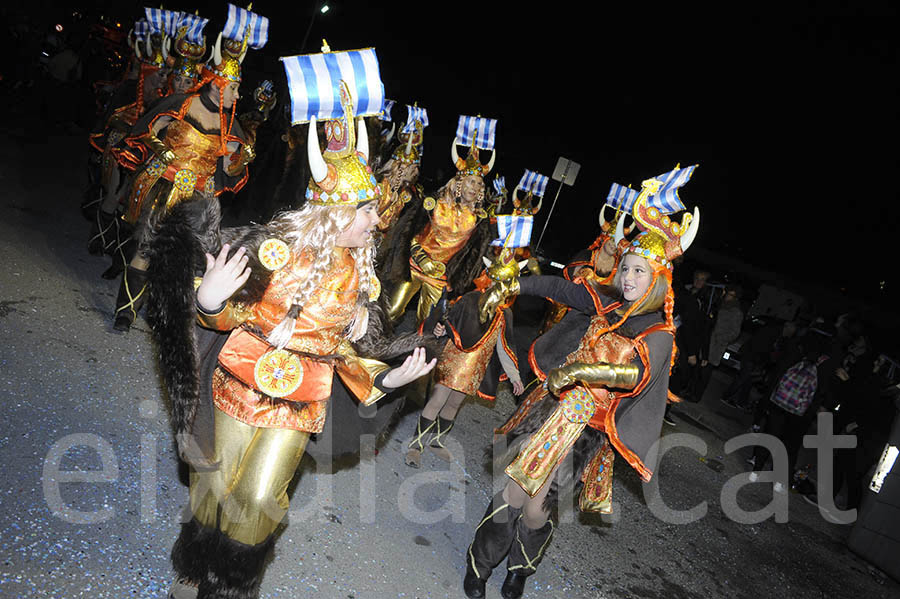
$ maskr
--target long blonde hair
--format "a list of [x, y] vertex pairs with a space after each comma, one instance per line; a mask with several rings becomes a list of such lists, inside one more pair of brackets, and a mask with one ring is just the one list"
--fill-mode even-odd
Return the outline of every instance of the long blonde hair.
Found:
[[[314, 252], [316, 257], [308, 276], [299, 286], [292, 300], [292, 305], [284, 319], [272, 330], [267, 339], [270, 344], [279, 348], [285, 347], [292, 337], [297, 316], [327, 274], [333, 269], [336, 243], [341, 233], [353, 224], [356, 214], [357, 206], [325, 206], [308, 203], [300, 209], [283, 213], [270, 223], [273, 232], [289, 244], [294, 255], [309, 251]], [[374, 240], [370, 238], [365, 247], [349, 248], [354, 259], [359, 282], [356, 301], [357, 309], [353, 319], [348, 325], [345, 334], [351, 342], [359, 339], [365, 333], [368, 322], [368, 312], [366, 305], [375, 280], [374, 263], [375, 251]]]

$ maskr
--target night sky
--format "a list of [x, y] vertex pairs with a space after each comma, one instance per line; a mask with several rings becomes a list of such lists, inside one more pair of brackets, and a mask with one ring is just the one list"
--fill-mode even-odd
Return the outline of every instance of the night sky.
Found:
[[[403, 105], [415, 101], [429, 110], [424, 172], [449, 174], [449, 147], [459, 113], [498, 118], [496, 169], [513, 186], [526, 168], [550, 175], [560, 155], [582, 164], [575, 186], [564, 188], [543, 244], [547, 254], [563, 260], [596, 237], [597, 215], [612, 181], [639, 187], [641, 180], [669, 170], [677, 163], [700, 166], [680, 195], [689, 208], [700, 205], [703, 223], [696, 244], [804, 280], [814, 280], [857, 296], [879, 295], [879, 282], [885, 279], [887, 295], [900, 294], [900, 280], [893, 265], [898, 217], [897, 188], [897, 66], [896, 19], [871, 16], [704, 14], [699, 18], [646, 20], [647, 15], [617, 15], [576, 3], [545, 3], [542, 9], [522, 9], [518, 2], [487, 10], [474, 3], [332, 2], [330, 12], [316, 17], [305, 49], [300, 46], [310, 21], [313, 3], [258, 2], [252, 8], [271, 19], [269, 46], [245, 60], [245, 80], [264, 69], [281, 75], [277, 56], [316, 52], [324, 36], [334, 51], [373, 46], [377, 49], [387, 97], [396, 100], [394, 120], [406, 119]], [[227, 17], [225, 2], [175, 3], [164, 8], [199, 11], [211, 21], [205, 32], [213, 39]], [[558, 185], [551, 181], [537, 227], [541, 226]], [[133, 9], [115, 5], [123, 19], [141, 17], [140, 3]], [[885, 7], [883, 15], [895, 15], [897, 10]], [[833, 14], [856, 9], [848, 4]]]

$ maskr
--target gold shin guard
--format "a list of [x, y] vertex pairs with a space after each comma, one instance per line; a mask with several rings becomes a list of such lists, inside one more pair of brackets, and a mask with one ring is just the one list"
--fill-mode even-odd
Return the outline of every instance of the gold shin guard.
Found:
[[190, 496], [191, 508], [197, 521], [207, 527], [220, 529], [231, 539], [249, 545], [258, 545], [274, 532], [286, 513], [289, 505], [287, 488], [295, 473], [309, 438], [309, 433], [288, 429], [257, 428], [243, 423], [215, 409], [215, 459], [220, 463], [217, 470], [205, 472], [191, 470], [190, 483]]

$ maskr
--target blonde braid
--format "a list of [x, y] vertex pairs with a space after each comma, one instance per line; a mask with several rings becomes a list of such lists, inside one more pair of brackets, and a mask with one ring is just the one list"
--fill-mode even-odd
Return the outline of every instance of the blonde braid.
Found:
[[[299, 210], [285, 213], [271, 223], [275, 233], [281, 236], [291, 247], [293, 253], [298, 254], [311, 250], [315, 253], [316, 258], [306, 278], [301, 282], [292, 300], [291, 307], [283, 320], [272, 330], [267, 339], [270, 344], [281, 349], [291, 341], [296, 320], [303, 306], [307, 303], [326, 275], [333, 267], [336, 243], [341, 233], [351, 225], [355, 217], [356, 208], [352, 206], [324, 206], [307, 204]], [[357, 305], [364, 311], [374, 275], [374, 244], [370, 242], [366, 247], [350, 250], [354, 257], [359, 278]], [[352, 341], [360, 337], [365, 331], [368, 319], [359, 309], [347, 329]]]

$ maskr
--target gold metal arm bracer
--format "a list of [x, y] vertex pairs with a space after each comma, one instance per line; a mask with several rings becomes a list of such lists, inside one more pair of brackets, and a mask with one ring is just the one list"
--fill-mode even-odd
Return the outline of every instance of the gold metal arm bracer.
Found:
[[176, 155], [171, 149], [166, 146], [164, 142], [151, 133], [144, 136], [143, 141], [159, 159], [161, 161], [167, 165], [171, 164], [176, 159]]
[[549, 390], [555, 395], [566, 386], [579, 382], [589, 385], [596, 385], [601, 384], [611, 388], [632, 389], [637, 385], [639, 377], [639, 367], [629, 364], [617, 364], [599, 363], [593, 364], [578, 362], [573, 363], [553, 370], [549, 373], [547, 381]]

